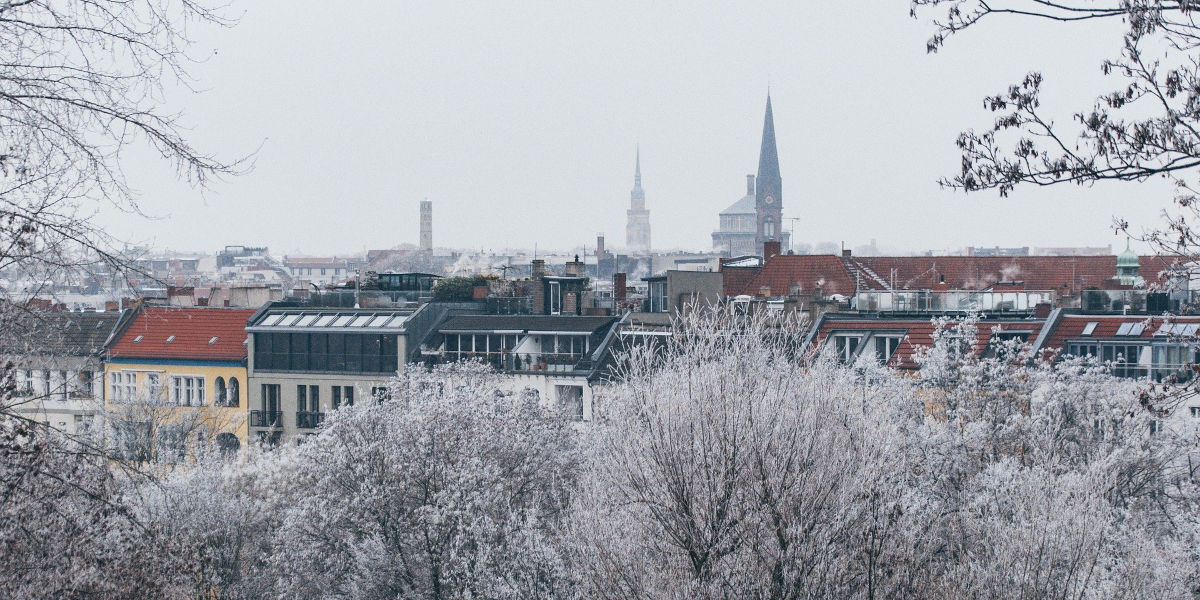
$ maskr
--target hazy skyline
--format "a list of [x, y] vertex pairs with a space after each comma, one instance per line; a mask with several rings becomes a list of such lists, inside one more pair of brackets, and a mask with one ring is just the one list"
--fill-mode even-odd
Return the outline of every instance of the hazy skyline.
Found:
[[885, 250], [951, 249], [966, 246], [1123, 246], [1110, 227], [1114, 215], [1128, 219], [1135, 229], [1157, 226], [1171, 191], [1160, 183], [1018, 189], [1007, 199], [990, 192], [968, 196], [938, 188], [935, 180], [958, 167], [955, 137], [962, 129], [989, 125], [980, 100], [1039, 68], [1046, 76], [1043, 101], [1066, 119], [1109, 85], [1100, 74], [1100, 61], [1118, 50], [1117, 24], [1077, 26], [1078, 35], [1064, 36], [1062, 26], [1042, 28], [998, 20], [956, 38], [937, 56], [924, 53], [931, 27], [909, 17], [907, 1], [859, 3], [853, 10], [796, 3], [686, 5], [681, 3], [523, 4], [364, 3], [260, 2], [248, 6], [234, 29], [196, 28], [192, 37], [215, 54], [193, 70], [202, 93], [171, 92], [168, 106], [184, 111], [198, 147], [229, 159], [259, 149], [253, 173], [215, 184], [207, 195], [169, 179], [150, 153], [124, 163], [151, 221], [106, 210], [99, 221], [117, 237], [162, 248], [211, 251], [227, 244], [269, 245], [274, 253], [342, 254], [417, 242], [419, 200], [434, 201], [434, 245], [473, 248], [592, 246], [599, 231], [614, 248], [623, 246], [636, 146], [640, 149], [654, 248], [710, 249], [718, 212], [740, 198], [755, 167], [768, 85], [772, 95], [782, 175], [784, 217], [797, 217], [795, 243], [845, 242], [848, 248], [875, 241]]

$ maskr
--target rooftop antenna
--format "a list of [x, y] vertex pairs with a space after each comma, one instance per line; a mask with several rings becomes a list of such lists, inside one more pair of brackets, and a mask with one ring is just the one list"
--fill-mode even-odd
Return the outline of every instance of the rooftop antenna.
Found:
[[789, 254], [794, 254], [795, 225], [796, 221], [802, 220], [798, 217], [792, 217], [785, 219], [791, 221], [791, 229], [789, 237], [789, 249], [788, 247]]

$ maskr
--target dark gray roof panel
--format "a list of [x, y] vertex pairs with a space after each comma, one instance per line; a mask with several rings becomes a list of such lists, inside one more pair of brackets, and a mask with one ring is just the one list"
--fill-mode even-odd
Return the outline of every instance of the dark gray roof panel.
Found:
[[105, 343], [120, 319], [119, 312], [39, 312], [25, 315], [21, 318], [21, 325], [16, 327], [17, 331], [1, 344], [5, 352], [21, 354], [41, 354], [83, 356], [102, 354]]

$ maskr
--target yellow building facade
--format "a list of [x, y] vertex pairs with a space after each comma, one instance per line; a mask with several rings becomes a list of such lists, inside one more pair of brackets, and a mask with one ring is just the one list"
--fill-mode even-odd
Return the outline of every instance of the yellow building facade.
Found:
[[253, 310], [217, 308], [143, 307], [108, 345], [104, 370], [104, 392], [105, 420], [115, 457], [138, 462], [178, 463], [189, 458], [196, 442], [214, 443], [221, 451], [236, 452], [245, 447], [248, 431], [245, 323]]

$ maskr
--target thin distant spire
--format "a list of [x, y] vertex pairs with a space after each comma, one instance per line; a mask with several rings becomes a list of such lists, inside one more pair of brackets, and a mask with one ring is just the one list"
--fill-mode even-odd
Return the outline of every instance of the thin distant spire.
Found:
[[641, 183], [640, 160], [640, 144], [638, 144], [636, 148], [635, 171], [635, 186], [640, 187]]

